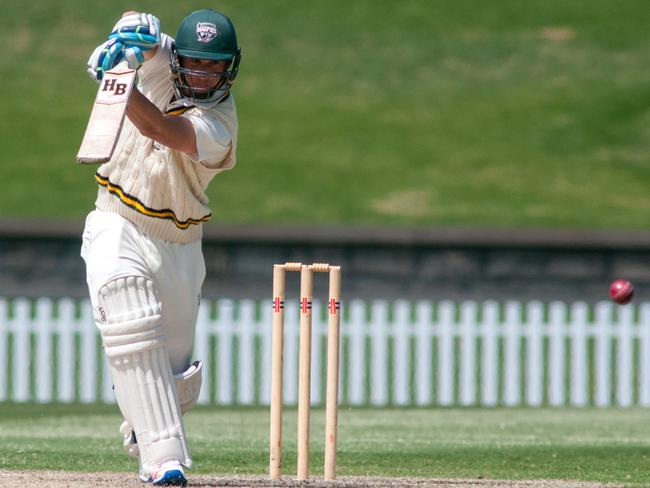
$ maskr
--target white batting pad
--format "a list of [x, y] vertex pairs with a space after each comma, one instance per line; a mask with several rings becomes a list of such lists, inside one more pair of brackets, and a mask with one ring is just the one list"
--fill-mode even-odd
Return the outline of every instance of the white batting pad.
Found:
[[[196, 403], [198, 399], [202, 382], [202, 361], [196, 361], [191, 365], [182, 373], [174, 375], [174, 380], [182, 414], [190, 410]], [[132, 435], [133, 431], [126, 419], [121, 425], [119, 430], [123, 437], [123, 446], [128, 455], [135, 458], [139, 458], [139, 447], [137, 441]]]
[[202, 381], [202, 367], [203, 363], [200, 361], [196, 361], [191, 365], [182, 373], [174, 376], [176, 388], [182, 414], [185, 413], [191, 409], [197, 402], [200, 392]]
[[158, 465], [169, 460], [176, 460], [189, 468], [191, 463], [183, 426], [180, 406], [169, 361], [165, 335], [162, 326], [161, 307], [153, 281], [144, 277], [128, 276], [110, 281], [100, 289], [98, 299], [100, 320], [97, 324], [101, 332], [104, 348], [110, 364], [117, 400], [125, 419], [133, 429], [137, 437], [142, 469], [147, 474]]

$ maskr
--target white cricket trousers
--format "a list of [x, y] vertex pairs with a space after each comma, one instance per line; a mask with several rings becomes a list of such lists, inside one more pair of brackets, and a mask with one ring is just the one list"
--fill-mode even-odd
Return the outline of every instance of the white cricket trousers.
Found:
[[187, 244], [175, 244], [145, 235], [129, 221], [115, 213], [94, 210], [87, 217], [83, 234], [81, 255], [86, 264], [86, 276], [93, 312], [98, 323], [98, 293], [102, 286], [119, 277], [132, 276], [142, 276], [150, 278], [156, 286], [161, 303], [162, 317], [173, 374], [182, 373], [191, 362], [196, 322], [202, 285], [205, 277], [205, 266], [200, 241]]

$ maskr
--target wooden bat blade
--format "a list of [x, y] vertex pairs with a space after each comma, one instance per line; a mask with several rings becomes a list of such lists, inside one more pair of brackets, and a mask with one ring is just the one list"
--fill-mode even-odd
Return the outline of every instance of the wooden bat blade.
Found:
[[122, 64], [106, 72], [100, 84], [84, 136], [76, 158], [77, 162], [84, 164], [100, 164], [108, 161], [111, 157], [120, 134], [126, 112], [127, 102], [135, 81], [136, 71], [128, 68]]

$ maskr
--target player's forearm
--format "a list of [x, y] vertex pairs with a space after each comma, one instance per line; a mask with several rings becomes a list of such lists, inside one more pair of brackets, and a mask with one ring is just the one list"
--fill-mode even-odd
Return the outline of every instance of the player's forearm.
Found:
[[135, 87], [134, 88], [129, 99], [127, 107], [127, 115], [130, 120], [144, 136], [154, 138], [158, 131], [157, 129], [163, 122], [164, 117], [160, 110], [151, 102]]
[[172, 117], [166, 116], [136, 88], [133, 88], [127, 107], [127, 115], [133, 124], [137, 127], [141, 134], [173, 149], [190, 154], [197, 154], [195, 134], [191, 122], [182, 117]]

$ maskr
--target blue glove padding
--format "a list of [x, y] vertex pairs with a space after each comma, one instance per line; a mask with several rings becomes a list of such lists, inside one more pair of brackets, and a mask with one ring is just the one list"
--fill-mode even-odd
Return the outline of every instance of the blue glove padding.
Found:
[[115, 39], [121, 43], [126, 47], [139, 47], [141, 50], [146, 51], [151, 49], [158, 45], [160, 40], [157, 36], [149, 34], [149, 28], [142, 26], [135, 27], [128, 27], [122, 28], [117, 31], [111, 33], [108, 37], [110, 39]]
[[103, 78], [103, 73], [115, 67], [124, 57], [123, 46], [120, 42], [115, 39], [111, 39], [100, 53], [97, 64], [97, 79], [100, 80]]

